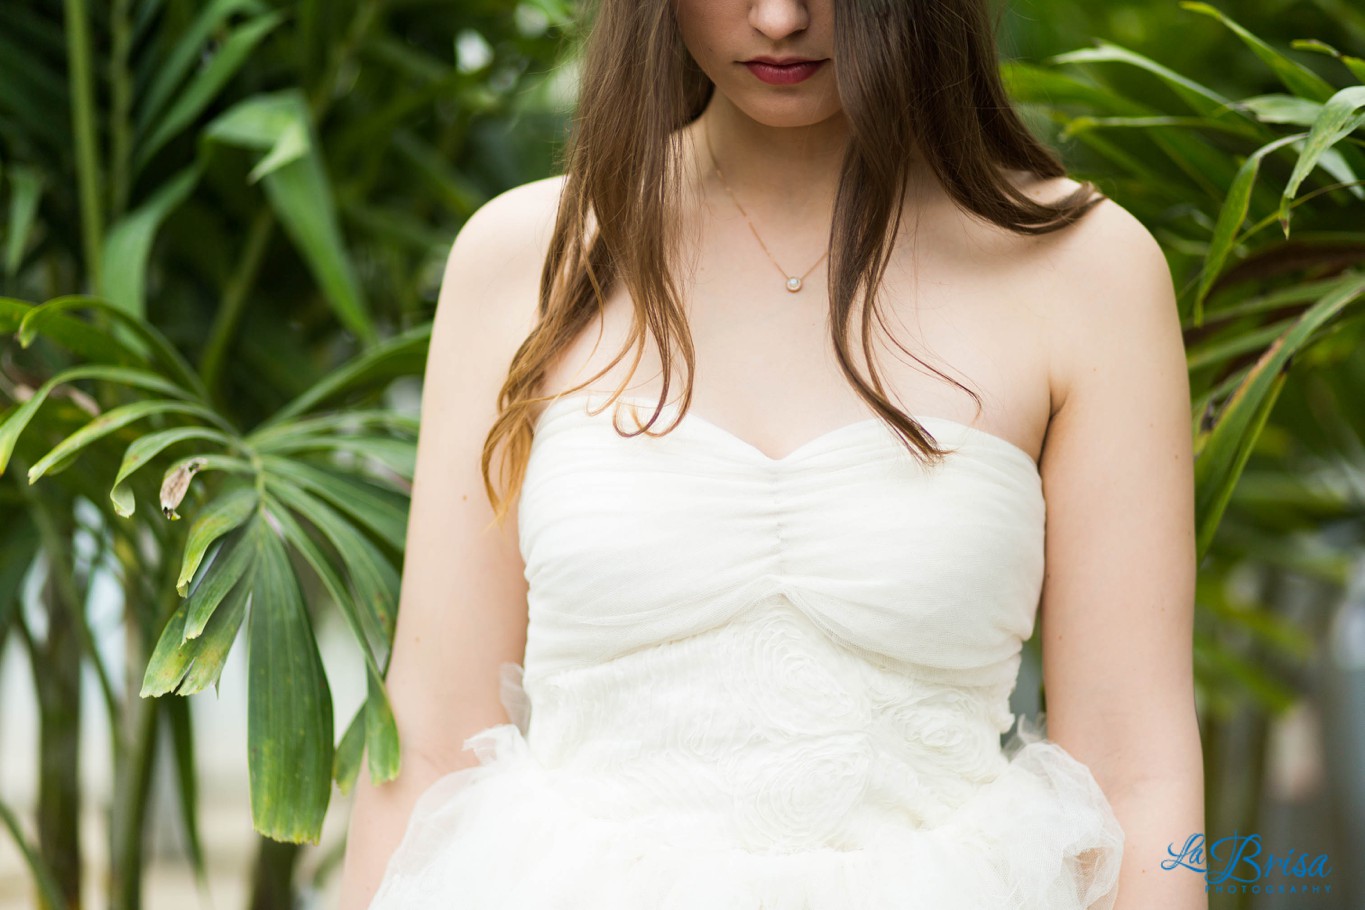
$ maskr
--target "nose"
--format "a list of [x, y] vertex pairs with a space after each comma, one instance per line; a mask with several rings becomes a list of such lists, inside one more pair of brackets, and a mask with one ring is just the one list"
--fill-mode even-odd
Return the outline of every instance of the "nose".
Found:
[[809, 27], [809, 10], [804, 0], [753, 0], [750, 7], [749, 21], [752, 26], [771, 40], [778, 41]]

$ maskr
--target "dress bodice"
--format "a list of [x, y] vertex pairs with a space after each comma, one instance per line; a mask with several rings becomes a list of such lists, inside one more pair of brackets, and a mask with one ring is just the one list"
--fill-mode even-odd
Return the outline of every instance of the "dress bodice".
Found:
[[[550, 765], [612, 770], [617, 782], [624, 767], [665, 780], [687, 780], [690, 792], [671, 795], [692, 802], [704, 776], [721, 806], [762, 778], [779, 781], [784, 800], [806, 787], [811, 804], [797, 817], [754, 804], [735, 835], [751, 845], [858, 839], [861, 833], [832, 829], [885, 821], [879, 811], [861, 817], [851, 809], [889, 806], [917, 824], [940, 819], [1003, 765], [999, 737], [1014, 720], [1008, 705], [1025, 639], [1032, 633], [1042, 578], [1045, 505], [1038, 471], [1030, 455], [1002, 438], [945, 418], [918, 418], [940, 445], [954, 450], [942, 464], [929, 468], [916, 461], [887, 424], [871, 418], [826, 433], [777, 459], [689, 412], [667, 435], [621, 437], [647, 420], [655, 401], [628, 397], [614, 415], [605, 392], [554, 399], [539, 416], [517, 516], [529, 590], [529, 621], [523, 683], [536, 717], [530, 725], [530, 747]], [[639, 807], [638, 791], [621, 792], [622, 811]], [[690, 755], [692, 775], [679, 776], [676, 765]], [[769, 749], [739, 748], [759, 737]]]
[[[1038, 469], [1029, 454], [1001, 437], [943, 418], [917, 418], [941, 445], [955, 450], [937, 467], [921, 466], [889, 427], [876, 418], [851, 424], [818, 437], [781, 459], [772, 459], [728, 432], [690, 413], [666, 436], [620, 438], [610, 409], [590, 413], [605, 396], [580, 394], [552, 401], [539, 418], [517, 515], [529, 590], [528, 677], [599, 665], [628, 652], [715, 629], [764, 599], [783, 593], [834, 644], [901, 672], [924, 671], [970, 685], [1008, 685], [1014, 681], [1022, 642], [1032, 634], [1043, 576], [1045, 503]], [[631, 398], [642, 421], [654, 402]], [[629, 413], [622, 411], [622, 427], [633, 430]]]
[[[1039, 471], [1028, 453], [1002, 438], [944, 418], [916, 418], [952, 454], [934, 468], [918, 462], [888, 425], [875, 418], [843, 426], [777, 459], [690, 412], [665, 436], [619, 436], [638, 427], [628, 410], [595, 409], [611, 395], [601, 392], [557, 398], [539, 416], [517, 508], [530, 611], [524, 665], [503, 663], [503, 701], [512, 720], [475, 732], [464, 741], [480, 762], [442, 777], [421, 796], [372, 907], [382, 910], [547, 910], [899, 910], [1112, 910], [1124, 837], [1110, 805], [1086, 766], [1024, 723], [1002, 744], [1023, 641], [1032, 634], [1042, 582], [1045, 507]], [[626, 398], [643, 424], [655, 401]]]

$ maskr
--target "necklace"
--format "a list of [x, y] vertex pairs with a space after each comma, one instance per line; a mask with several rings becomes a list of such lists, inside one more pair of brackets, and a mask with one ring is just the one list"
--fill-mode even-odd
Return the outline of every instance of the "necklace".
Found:
[[747, 213], [735, 197], [717, 164], [711, 142], [708, 124], [704, 123], [703, 127], [708, 151], [713, 167], [727, 194], [745, 219], [751, 231], [767, 256], [783, 277], [786, 289], [793, 294], [802, 290], [804, 278], [810, 274], [828, 254], [828, 250], [801, 276], [791, 275], [778, 264], [757, 231]]

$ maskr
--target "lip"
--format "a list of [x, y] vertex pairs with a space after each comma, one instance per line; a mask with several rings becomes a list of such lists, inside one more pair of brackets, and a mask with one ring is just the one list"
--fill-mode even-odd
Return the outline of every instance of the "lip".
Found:
[[742, 62], [758, 79], [768, 84], [779, 85], [787, 85], [799, 83], [813, 75], [826, 61], [795, 57], [779, 58], [760, 56]]
[[765, 63], [775, 65], [786, 65], [805, 62], [819, 62], [814, 58], [805, 58], [797, 56], [775, 57], [767, 55], [760, 55], [743, 62], [748, 63]]

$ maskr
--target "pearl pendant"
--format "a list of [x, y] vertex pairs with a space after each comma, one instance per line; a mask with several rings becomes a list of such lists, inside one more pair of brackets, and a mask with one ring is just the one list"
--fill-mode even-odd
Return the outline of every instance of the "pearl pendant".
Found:
[[802, 286], [802, 279], [799, 277], [793, 276], [788, 278], [785, 285], [787, 290], [794, 293], [799, 291]]

